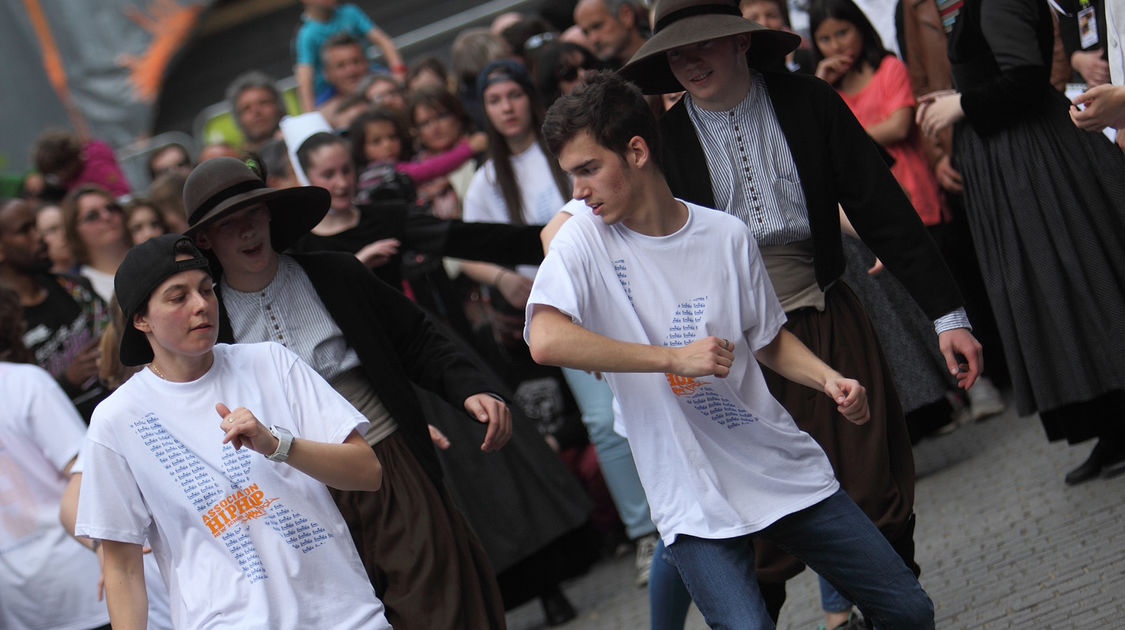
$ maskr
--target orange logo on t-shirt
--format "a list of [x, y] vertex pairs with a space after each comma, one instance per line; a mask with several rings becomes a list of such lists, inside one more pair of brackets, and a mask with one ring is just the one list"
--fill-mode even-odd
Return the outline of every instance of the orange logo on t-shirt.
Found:
[[693, 395], [698, 388], [709, 383], [708, 381], [704, 381], [691, 377], [687, 377], [666, 373], [665, 375], [674, 394], [678, 396], [688, 396]]
[[257, 484], [253, 484], [246, 488], [239, 490], [223, 499], [201, 516], [215, 537], [221, 536], [231, 525], [265, 516], [266, 510], [277, 498], [264, 500], [264, 492], [260, 491]]

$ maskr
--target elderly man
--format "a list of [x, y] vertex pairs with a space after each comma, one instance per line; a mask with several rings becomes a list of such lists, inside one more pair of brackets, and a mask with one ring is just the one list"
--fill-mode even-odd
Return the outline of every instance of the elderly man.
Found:
[[260, 145], [271, 138], [280, 137], [279, 122], [286, 112], [286, 108], [280, 92], [272, 79], [260, 71], [251, 71], [236, 78], [228, 87], [227, 96], [235, 121], [245, 140], [243, 148], [247, 150], [257, 150]]
[[574, 21], [588, 39], [596, 55], [603, 61], [608, 62], [614, 66], [619, 66], [629, 59], [645, 42], [644, 28], [646, 23], [646, 12], [639, 2], [628, 0], [580, 0], [574, 8]]

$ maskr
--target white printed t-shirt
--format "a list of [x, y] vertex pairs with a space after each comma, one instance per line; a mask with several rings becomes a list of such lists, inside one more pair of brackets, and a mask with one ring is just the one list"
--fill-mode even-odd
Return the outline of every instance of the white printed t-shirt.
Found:
[[147, 537], [169, 589], [174, 625], [186, 628], [390, 628], [346, 526], [325, 485], [285, 463], [275, 463], [246, 447], [237, 451], [223, 440], [215, 403], [222, 402], [230, 408], [246, 407], [264, 424], [287, 428], [297, 438], [340, 444], [353, 429], [362, 433], [368, 422], [309, 367], [281, 345], [268, 343], [214, 346], [214, 366], [203, 377], [188, 383], [167, 382], [146, 369], [131, 378], [96, 408], [83, 455], [85, 468], [75, 532], [86, 537], [142, 544]]
[[38, 366], [0, 362], [0, 628], [15, 630], [84, 630], [109, 623], [105, 603], [98, 601], [96, 587], [100, 573], [96, 555], [71, 537], [59, 522], [59, 504], [68, 479], [62, 471], [78, 452], [87, 430], [73, 404], [51, 376]]
[[[567, 201], [560, 192], [552, 174], [549, 158], [535, 141], [527, 150], [511, 157], [513, 172], [521, 193], [522, 217], [527, 225], [546, 225]], [[490, 159], [476, 172], [470, 184], [463, 203], [463, 221], [470, 222], [511, 223], [510, 215], [497, 178], [494, 161]], [[530, 278], [535, 278], [536, 265], [518, 265], [516, 271]]]
[[730, 538], [759, 531], [784, 516], [818, 503], [839, 489], [830, 464], [816, 441], [799, 429], [784, 408], [771, 396], [753, 352], [773, 341], [786, 319], [762, 265], [756, 244], [743, 222], [724, 213], [688, 203], [688, 222], [676, 233], [662, 237], [645, 236], [620, 225], [606, 225], [583, 204], [571, 204], [565, 209], [574, 215], [557, 234], [536, 278], [527, 307], [528, 323], [538, 305], [553, 306], [588, 330], [620, 341], [675, 347], [712, 335], [732, 341], [736, 357], [728, 377], [689, 378], [659, 373], [605, 373], [621, 411], [618, 430], [628, 438], [653, 517], [665, 543], [672, 544], [679, 533], [707, 539]]

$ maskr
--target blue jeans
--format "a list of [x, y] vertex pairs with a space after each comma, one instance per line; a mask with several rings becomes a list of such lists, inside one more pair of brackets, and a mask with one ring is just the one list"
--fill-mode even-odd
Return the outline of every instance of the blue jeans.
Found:
[[661, 539], [654, 554], [649, 578], [650, 630], [683, 630], [686, 618], [691, 602], [691, 596], [684, 585], [673, 559]]
[[[846, 598], [856, 603], [862, 613], [879, 630], [925, 630], [934, 628], [933, 604], [907, 566], [869, 519], [841, 489], [820, 503], [783, 518], [757, 534], [799, 558], [824, 577]], [[770, 629], [774, 627], [762, 599], [754, 573], [754, 553], [750, 535], [714, 541], [679, 534], [675, 543], [668, 548], [691, 595], [711, 628], [734, 629]]]
[[651, 520], [647, 498], [642, 487], [627, 440], [614, 431], [613, 396], [607, 382], [579, 369], [562, 368], [563, 375], [581, 411], [582, 419], [598, 457], [598, 463], [616, 508], [630, 538], [635, 539], [657, 531]]
[[836, 590], [829, 581], [823, 577], [818, 575], [822, 611], [836, 613], [847, 612], [851, 610], [853, 606], [852, 602], [847, 599]]

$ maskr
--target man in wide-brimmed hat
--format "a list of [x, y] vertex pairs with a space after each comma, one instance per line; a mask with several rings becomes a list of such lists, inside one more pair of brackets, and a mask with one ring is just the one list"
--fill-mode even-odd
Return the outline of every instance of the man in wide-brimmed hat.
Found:
[[[620, 72], [648, 94], [684, 90], [688, 94], [661, 119], [662, 165], [673, 193], [682, 199], [727, 211], [746, 223], [762, 247], [767, 269], [789, 319], [787, 326], [824, 361], [867, 385], [874, 419], [863, 427], [842, 426], [834, 409], [772, 373], [766, 373], [773, 392], [803, 428], [824, 447], [845, 490], [868, 514], [910, 567], [914, 568], [913, 517], [914, 473], [910, 442], [892, 381], [875, 334], [856, 297], [839, 280], [844, 268], [840, 229], [839, 204], [866, 243], [934, 321], [942, 354], [960, 387], [971, 387], [982, 364], [981, 345], [971, 336], [960, 293], [908, 199], [883, 162], [877, 148], [830, 85], [813, 77], [786, 73], [778, 62], [800, 42], [794, 34], [768, 29], [742, 18], [735, 2], [720, 0], [657, 0], [654, 15], [654, 34]], [[802, 565], [772, 550], [758, 549], [758, 575], [774, 615], [784, 599], [783, 581], [799, 572]]]
[[410, 300], [375, 276], [352, 255], [342, 253], [280, 254], [328, 212], [329, 193], [320, 187], [269, 189], [244, 163], [232, 158], [217, 158], [197, 166], [186, 182], [184, 193], [190, 236], [216, 260], [222, 272], [216, 288], [223, 298], [219, 339], [243, 342], [276, 341], [293, 350], [370, 420], [366, 437], [384, 466], [383, 488], [378, 492], [332, 492], [394, 628], [504, 627], [503, 608], [494, 574], [478, 540], [448, 497], [414, 384], [429, 389], [488, 427], [480, 449], [488, 451], [503, 447], [511, 433], [511, 416], [506, 404], [489, 393], [501, 389], [457, 350]]

